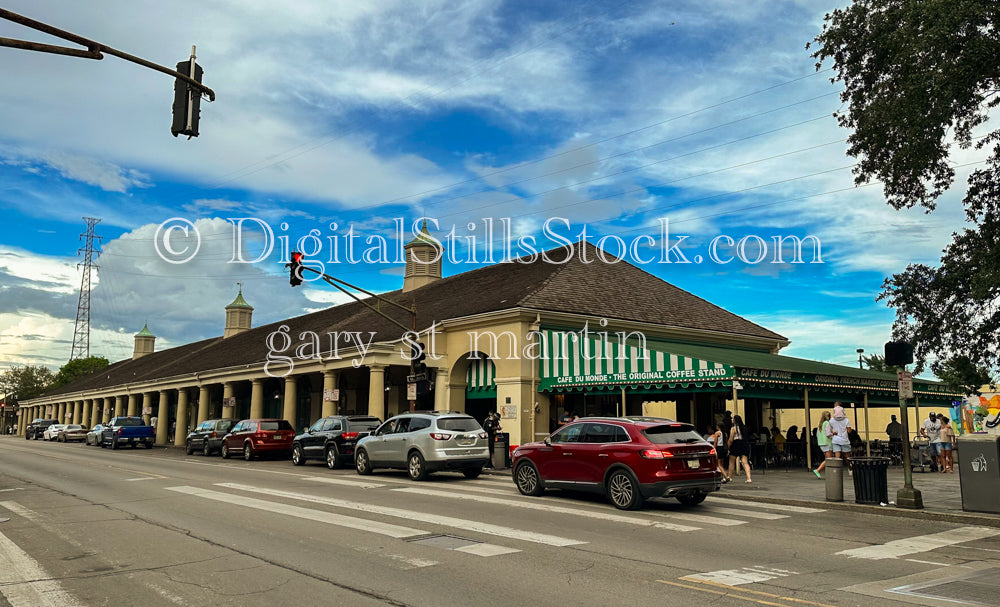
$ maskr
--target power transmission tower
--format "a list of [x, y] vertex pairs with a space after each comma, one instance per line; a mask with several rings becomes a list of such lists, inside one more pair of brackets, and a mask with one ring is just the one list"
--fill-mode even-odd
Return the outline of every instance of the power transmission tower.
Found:
[[102, 220], [98, 218], [82, 217], [87, 223], [87, 231], [79, 236], [82, 240], [86, 236], [85, 247], [78, 250], [78, 254], [82, 252], [84, 256], [82, 264], [78, 264], [78, 268], [82, 265], [83, 269], [75, 326], [74, 336], [70, 360], [89, 357], [90, 302], [91, 298], [91, 270], [98, 267], [92, 262], [95, 251], [94, 238], [100, 240], [101, 236], [95, 236], [95, 225]]

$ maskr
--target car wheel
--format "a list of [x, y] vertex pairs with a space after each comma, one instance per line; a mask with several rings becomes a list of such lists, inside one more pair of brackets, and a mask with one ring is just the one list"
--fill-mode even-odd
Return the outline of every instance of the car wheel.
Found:
[[695, 506], [701, 503], [706, 499], [707, 495], [708, 494], [703, 491], [698, 490], [686, 495], [679, 495], [676, 499], [682, 504], [686, 506]]
[[291, 456], [291, 460], [294, 465], [299, 466], [303, 465], [305, 462], [303, 455], [301, 446], [298, 444], [294, 444]]
[[526, 461], [518, 464], [514, 472], [514, 477], [515, 483], [520, 493], [530, 496], [538, 496], [544, 494], [544, 486], [535, 467], [532, 463]]
[[119, 448], [119, 444], [117, 440], [118, 439], [112, 438], [111, 442], [111, 446], [112, 450], [116, 450]]
[[364, 449], [360, 449], [355, 453], [356, 469], [359, 475], [368, 475], [372, 474], [372, 466], [366, 451]]
[[483, 468], [481, 467], [477, 467], [473, 468], [467, 468], [462, 471], [465, 477], [470, 479], [474, 479], [480, 476], [482, 472]]
[[615, 507], [622, 510], [635, 510], [640, 508], [644, 500], [639, 490], [638, 483], [631, 471], [620, 469], [613, 471], [609, 477], [606, 484], [606, 492]]
[[187, 456], [193, 455], [194, 451], [193, 445], [192, 444], [190, 440], [189, 439], [186, 443], [185, 451]]
[[202, 452], [203, 457], [207, 457], [211, 456], [211, 450], [210, 445], [207, 439], [204, 442]]
[[57, 442], [65, 442], [65, 441], [64, 437], [60, 435], [61, 436], [57, 437]]
[[151, 442], [147, 441], [144, 445], [146, 449], [152, 449], [152, 445], [153, 446]]
[[229, 446], [224, 443], [221, 448], [221, 457], [224, 459], [229, 459], [230, 457], [230, 452], [228, 447]]
[[416, 481], [424, 481], [427, 477], [427, 472], [424, 457], [418, 452], [414, 451], [409, 456], [407, 469], [410, 479]]
[[252, 445], [249, 442], [244, 444], [243, 451], [243, 457], [245, 461], [251, 461], [254, 457]]
[[340, 458], [339, 451], [335, 445], [329, 445], [326, 450], [326, 464], [329, 469], [334, 470], [340, 467]]

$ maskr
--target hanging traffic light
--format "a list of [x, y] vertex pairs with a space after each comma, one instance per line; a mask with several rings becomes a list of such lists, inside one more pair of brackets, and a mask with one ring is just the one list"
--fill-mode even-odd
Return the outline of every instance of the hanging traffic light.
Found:
[[[172, 109], [173, 113], [173, 120], [171, 132], [176, 138], [179, 134], [187, 135], [189, 138], [198, 136], [198, 131], [200, 112], [201, 92], [182, 79], [175, 78], [175, 95]], [[198, 82], [202, 81], [203, 71], [200, 65], [196, 64], [193, 53], [190, 60], [179, 62], [176, 68], [178, 72], [189, 76]]]
[[286, 264], [286, 268], [290, 268], [289, 278], [289, 282], [292, 287], [300, 286], [302, 282], [301, 271], [303, 256], [302, 252], [294, 251], [291, 254], [291, 259], [290, 263]]

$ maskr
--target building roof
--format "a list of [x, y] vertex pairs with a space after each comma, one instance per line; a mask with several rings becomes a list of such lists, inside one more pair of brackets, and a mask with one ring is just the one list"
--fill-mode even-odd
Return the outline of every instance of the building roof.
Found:
[[241, 308], [246, 308], [250, 310], [254, 309], [244, 298], [242, 294], [242, 288], [240, 287], [238, 294], [232, 303], [226, 306], [226, 309]]
[[137, 337], [155, 337], [155, 335], [150, 332], [146, 323], [143, 328], [140, 332], [135, 335]]
[[[624, 261], [609, 264], [597, 257], [598, 249], [589, 243], [577, 244], [573, 250], [567, 247], [550, 250], [532, 260], [522, 259], [501, 263], [446, 277], [405, 293], [398, 289], [380, 296], [416, 310], [418, 328], [427, 328], [434, 322], [517, 308], [591, 315], [595, 317], [774, 340], [783, 342], [786, 338], [678, 288]], [[392, 342], [403, 337], [400, 328], [367, 307], [364, 303], [355, 301], [262, 326], [225, 338], [221, 336], [155, 352], [134, 360], [127, 359], [47, 393], [46, 396], [118, 386], [213, 370], [261, 364], [267, 359], [267, 336], [286, 324], [293, 339], [306, 330], [320, 335], [324, 352], [330, 349], [329, 333], [360, 332], [366, 341], [370, 331], [376, 334], [373, 342]], [[382, 304], [381, 309], [408, 327], [411, 321], [406, 312]]]

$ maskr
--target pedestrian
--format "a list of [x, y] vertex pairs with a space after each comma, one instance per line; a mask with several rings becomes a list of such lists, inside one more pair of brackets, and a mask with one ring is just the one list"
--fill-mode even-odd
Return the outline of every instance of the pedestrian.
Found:
[[831, 439], [831, 450], [833, 457], [839, 458], [844, 460], [844, 467], [847, 468], [848, 474], [851, 475], [849, 455], [851, 451], [851, 445], [849, 435], [849, 431], [851, 427], [850, 419], [846, 415], [844, 410], [840, 403], [836, 401], [832, 417], [827, 426], [828, 435]]
[[931, 458], [931, 471], [937, 471], [942, 468], [939, 461], [941, 453], [941, 425], [937, 418], [937, 414], [932, 411], [929, 414], [928, 419], [923, 422], [920, 430], [921, 435], [929, 439], [928, 451]]
[[713, 431], [708, 438], [708, 442], [716, 449], [717, 457], [717, 471], [721, 473], [723, 478], [723, 483], [727, 483], [731, 481], [731, 477], [727, 473], [729, 454], [721, 423], [715, 425], [714, 433]]
[[889, 446], [890, 452], [894, 457], [898, 457], [902, 452], [902, 426], [897, 420], [897, 415], [891, 415], [891, 420], [885, 430], [889, 440]]
[[563, 415], [560, 417], [559, 424], [560, 428], [570, 423], [579, 419], [574, 413], [573, 409], [568, 407], [564, 409]]
[[740, 415], [734, 415], [733, 420], [734, 424], [730, 432], [727, 444], [729, 452], [729, 478], [731, 479], [735, 471], [737, 460], [741, 462], [746, 473], [746, 479], [745, 483], [752, 483], [749, 459], [750, 452], [749, 433]]
[[813, 472], [817, 478], [822, 478], [820, 473], [825, 470], [826, 462], [826, 458], [832, 457], [831, 436], [828, 429], [832, 414], [828, 411], [824, 411], [821, 415], [820, 421], [817, 427], [816, 437], [818, 446], [823, 453], [824, 460]]
[[943, 415], [938, 415], [938, 419], [940, 423], [941, 427], [940, 435], [941, 439], [941, 451], [942, 467], [941, 472], [944, 473], [948, 472], [953, 473], [953, 450], [956, 437], [954, 430], [949, 419]]
[[500, 417], [496, 411], [490, 411], [484, 421], [483, 427], [488, 436], [488, 446], [490, 456], [486, 465], [485, 468], [490, 469], [494, 468], [492, 455], [495, 442], [495, 435], [501, 430], [500, 423]]

